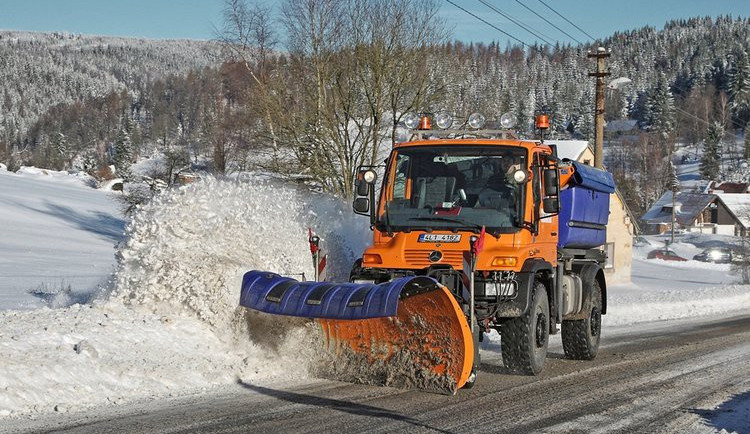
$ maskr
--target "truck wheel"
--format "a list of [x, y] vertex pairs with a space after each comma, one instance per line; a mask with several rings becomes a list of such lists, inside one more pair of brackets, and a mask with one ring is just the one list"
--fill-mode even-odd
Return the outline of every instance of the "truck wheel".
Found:
[[595, 279], [592, 286], [592, 297], [588, 307], [588, 314], [585, 319], [575, 320], [566, 320], [562, 321], [562, 340], [565, 355], [570, 359], [581, 360], [593, 360], [597, 354], [600, 341], [601, 327], [602, 296], [600, 285]]
[[501, 351], [504, 364], [508, 369], [528, 375], [536, 375], [541, 372], [545, 362], [549, 338], [549, 304], [545, 287], [541, 282], [535, 282], [532, 304], [528, 312], [520, 317], [505, 320], [500, 326], [501, 338]]
[[467, 389], [471, 389], [475, 385], [477, 378], [478, 372], [478, 368], [481, 363], [481, 356], [479, 350], [479, 337], [482, 332], [481, 330], [477, 329], [477, 332], [474, 336], [474, 365], [471, 372], [469, 377], [463, 387], [463, 388]]
[[354, 279], [362, 274], [362, 258], [357, 258], [359, 259], [356, 259], [352, 266], [352, 268], [350, 272], [349, 280], [351, 283]]
[[477, 376], [477, 371], [476, 369], [472, 369], [472, 371], [469, 377], [466, 382], [463, 386], [462, 388], [465, 389], [471, 389], [476, 384]]

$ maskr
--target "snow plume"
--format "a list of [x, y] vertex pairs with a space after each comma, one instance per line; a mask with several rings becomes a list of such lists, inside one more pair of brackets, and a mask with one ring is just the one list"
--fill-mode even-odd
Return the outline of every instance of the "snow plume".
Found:
[[242, 273], [253, 269], [270, 271], [285, 275], [313, 274], [312, 262], [307, 241], [307, 227], [313, 227], [325, 242], [324, 246], [329, 252], [329, 277], [345, 279], [356, 256], [360, 254], [363, 242], [370, 234], [363, 219], [355, 220], [339, 201], [319, 194], [303, 193], [289, 187], [278, 186], [265, 182], [250, 184], [210, 179], [180, 189], [166, 192], [139, 210], [126, 230], [128, 239], [118, 252], [120, 261], [115, 296], [127, 304], [144, 306], [157, 311], [163, 307], [172, 313], [175, 309], [190, 311], [209, 324], [220, 329], [237, 323], [238, 313], [245, 313], [238, 305]]
[[164, 191], [136, 212], [126, 231], [127, 239], [118, 248], [119, 267], [113, 293], [88, 305], [75, 305], [60, 309], [38, 309], [25, 312], [0, 311], [0, 364], [4, 369], [0, 379], [0, 418], [42, 412], [77, 410], [95, 405], [124, 403], [139, 398], [185, 394], [213, 386], [232, 384], [238, 379], [254, 382], [307, 378], [307, 365], [322, 346], [316, 343], [320, 328], [304, 319], [275, 317], [238, 308], [241, 275], [247, 270], [260, 269], [285, 274], [303, 273], [312, 276], [312, 262], [307, 241], [307, 226], [313, 226], [328, 248], [331, 277], [345, 275], [370, 233], [366, 219], [355, 218], [343, 203], [326, 196], [262, 182], [242, 183], [210, 179], [175, 190]]

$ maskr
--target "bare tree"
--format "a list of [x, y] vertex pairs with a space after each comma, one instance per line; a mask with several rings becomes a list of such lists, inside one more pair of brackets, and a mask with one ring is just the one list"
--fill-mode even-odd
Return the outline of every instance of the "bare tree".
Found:
[[[248, 3], [244, 0], [225, 0], [223, 15], [223, 28], [214, 31], [231, 61], [239, 62], [243, 65], [255, 84], [247, 89], [249, 95], [246, 101], [256, 101], [255, 105], [264, 115], [271, 142], [275, 155], [278, 150], [278, 146], [275, 129], [275, 117], [271, 110], [271, 104], [266, 100], [270, 92], [270, 83], [275, 48], [278, 43], [278, 38], [273, 28], [272, 10], [257, 2]], [[214, 155], [217, 160], [215, 165], [224, 167], [226, 163], [225, 140], [214, 140], [217, 147], [214, 151]]]
[[266, 126], [280, 154], [293, 156], [294, 165], [284, 165], [284, 170], [306, 172], [326, 190], [345, 197], [351, 197], [354, 177], [358, 166], [377, 162], [384, 145], [396, 141], [396, 129], [403, 112], [427, 108], [435, 91], [428, 80], [427, 67], [429, 50], [445, 41], [447, 33], [437, 14], [439, 6], [438, 0], [374, 0], [366, 2], [350, 0], [285, 0], [281, 6], [281, 21], [286, 33], [287, 56], [269, 56], [269, 52], [254, 45], [276, 40], [268, 25], [271, 21], [268, 10], [256, 6], [249, 6], [241, 0], [227, 0], [223, 38], [238, 58], [243, 59], [262, 94], [257, 100], [266, 116]]

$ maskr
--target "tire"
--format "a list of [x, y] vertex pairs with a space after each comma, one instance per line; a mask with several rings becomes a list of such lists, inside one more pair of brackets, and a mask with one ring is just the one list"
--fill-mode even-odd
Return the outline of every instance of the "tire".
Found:
[[351, 282], [353, 281], [355, 277], [360, 276], [362, 273], [362, 258], [357, 258], [359, 259], [356, 259], [352, 266], [350, 273], [349, 280]]
[[535, 282], [533, 291], [532, 304], [528, 312], [520, 317], [505, 320], [500, 326], [501, 340], [501, 349], [504, 365], [510, 370], [527, 375], [537, 375], [542, 371], [546, 358], [549, 339], [549, 303], [544, 285], [540, 282]]
[[592, 360], [597, 356], [600, 341], [601, 327], [602, 294], [599, 283], [594, 279], [591, 289], [592, 293], [591, 300], [587, 307], [587, 318], [578, 320], [562, 320], [562, 339], [564, 351], [567, 358], [578, 360]]
[[475, 385], [477, 380], [479, 367], [481, 364], [481, 355], [479, 351], [479, 337], [483, 332], [477, 328], [477, 333], [473, 336], [474, 350], [474, 358], [473, 367], [469, 377], [466, 382], [462, 387], [464, 389], [471, 389]]
[[469, 377], [466, 382], [462, 387], [462, 389], [469, 389], [473, 388], [476, 383], [477, 377], [477, 370], [473, 369]]

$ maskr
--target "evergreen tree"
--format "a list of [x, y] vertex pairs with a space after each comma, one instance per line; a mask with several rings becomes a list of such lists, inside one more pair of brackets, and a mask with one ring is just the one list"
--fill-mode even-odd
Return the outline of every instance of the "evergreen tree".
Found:
[[66, 168], [69, 156], [69, 151], [66, 136], [62, 133], [58, 133], [52, 136], [50, 146], [53, 154], [50, 163], [59, 169], [64, 169]]
[[718, 178], [720, 170], [720, 144], [724, 131], [723, 127], [719, 122], [714, 122], [708, 127], [706, 137], [704, 144], [704, 150], [700, 167], [700, 172], [704, 179], [711, 180], [715, 180]]
[[675, 112], [674, 99], [668, 85], [665, 75], [661, 73], [655, 86], [649, 93], [646, 105], [646, 114], [645, 114], [647, 130], [657, 133], [662, 137], [666, 137], [675, 128]]
[[748, 126], [746, 126], [744, 136], [744, 157], [746, 160], [750, 160], [750, 132]]
[[122, 127], [119, 132], [113, 147], [113, 163], [115, 166], [118, 176], [125, 179], [130, 177], [130, 167], [132, 163], [132, 143], [129, 135], [126, 129]]
[[750, 108], [750, 61], [747, 54], [741, 50], [735, 57], [734, 65], [729, 73], [729, 88], [730, 106], [735, 117], [741, 118], [745, 123], [747, 113]]
[[673, 192], [677, 192], [680, 188], [680, 184], [679, 180], [674, 163], [670, 160], [668, 167], [668, 183], [667, 187]]

